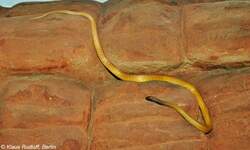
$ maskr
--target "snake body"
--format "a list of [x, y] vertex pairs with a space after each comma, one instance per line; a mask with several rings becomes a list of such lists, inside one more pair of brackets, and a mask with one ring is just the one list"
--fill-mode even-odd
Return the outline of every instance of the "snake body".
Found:
[[150, 96], [146, 97], [147, 100], [155, 102], [162, 105], [167, 106], [174, 109], [175, 110], [188, 122], [199, 130], [205, 133], [209, 133], [212, 129], [212, 122], [207, 108], [198, 90], [191, 84], [185, 81], [181, 80], [177, 78], [164, 75], [143, 75], [129, 74], [124, 72], [119, 69], [109, 61], [105, 55], [99, 39], [97, 28], [97, 25], [95, 19], [88, 13], [84, 12], [80, 12], [65, 10], [58, 10], [54, 11], [51, 11], [43, 14], [37, 17], [32, 18], [32, 20], [42, 18], [52, 14], [59, 13], [77, 16], [81, 16], [86, 18], [90, 21], [91, 27], [91, 31], [93, 43], [96, 50], [97, 55], [103, 65], [114, 75], [120, 79], [126, 81], [142, 82], [155, 81], [163, 81], [186, 88], [188, 90], [195, 96], [202, 115], [203, 116], [204, 124], [201, 123], [194, 119], [184, 111], [181, 107], [174, 103], [166, 101], [163, 101], [154, 97]]

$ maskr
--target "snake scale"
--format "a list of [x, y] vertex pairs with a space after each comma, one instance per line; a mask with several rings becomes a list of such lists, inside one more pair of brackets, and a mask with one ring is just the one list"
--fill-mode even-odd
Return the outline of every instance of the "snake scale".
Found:
[[198, 121], [194, 119], [184, 111], [181, 107], [174, 103], [166, 101], [163, 101], [155, 97], [151, 96], [146, 97], [146, 100], [154, 102], [164, 106], [167, 106], [174, 109], [175, 110], [189, 123], [195, 127], [199, 130], [204, 133], [209, 133], [212, 129], [212, 123], [210, 115], [205, 103], [204, 102], [198, 90], [191, 84], [187, 82], [177, 78], [169, 76], [163, 75], [146, 75], [129, 74], [124, 72], [119, 69], [109, 61], [105, 55], [99, 39], [97, 28], [97, 25], [95, 20], [89, 13], [83, 12], [79, 12], [67, 10], [54, 10], [56, 11], [51, 11], [38, 16], [31, 19], [34, 20], [45, 17], [52, 14], [58, 13], [77, 16], [81, 16], [86, 18], [90, 21], [91, 27], [91, 31], [93, 43], [96, 50], [97, 55], [101, 62], [113, 75], [122, 80], [127, 81], [141, 82], [156, 81], [164, 81], [185, 88], [191, 92], [196, 98], [199, 107], [203, 118], [204, 122], [203, 124]]

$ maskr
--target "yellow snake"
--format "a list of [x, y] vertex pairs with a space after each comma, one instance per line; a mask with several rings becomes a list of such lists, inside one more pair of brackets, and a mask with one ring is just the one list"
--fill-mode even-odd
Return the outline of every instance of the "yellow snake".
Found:
[[86, 18], [90, 21], [91, 25], [91, 30], [93, 42], [98, 56], [103, 65], [114, 75], [120, 79], [126, 81], [143, 82], [154, 81], [158, 80], [159, 81], [163, 81], [168, 82], [172, 84], [180, 86], [187, 89], [188, 90], [196, 97], [197, 102], [202, 114], [204, 120], [204, 124], [201, 123], [194, 119], [184, 111], [181, 107], [174, 103], [163, 101], [151, 96], [146, 97], [147, 100], [158, 103], [159, 104], [170, 107], [177, 111], [185, 120], [195, 127], [201, 131], [205, 133], [209, 133], [212, 129], [212, 122], [207, 108], [200, 94], [196, 88], [191, 84], [185, 81], [173, 77], [162, 75], [142, 75], [128, 74], [120, 70], [108, 60], [104, 53], [102, 46], [101, 46], [98, 34], [96, 22], [94, 18], [88, 13], [84, 12], [78, 12], [66, 10], [57, 10], [55, 11], [51, 11], [43, 14], [37, 17], [32, 18], [32, 20], [42, 18], [55, 13], [59, 13], [71, 15], [82, 16]]

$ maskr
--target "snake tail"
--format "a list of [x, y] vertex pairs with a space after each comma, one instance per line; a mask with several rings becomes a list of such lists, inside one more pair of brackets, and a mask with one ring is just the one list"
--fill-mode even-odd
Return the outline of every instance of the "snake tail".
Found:
[[91, 33], [94, 46], [96, 50], [97, 55], [103, 65], [114, 75], [118, 78], [125, 81], [141, 82], [156, 81], [162, 81], [179, 86], [185, 88], [191, 92], [195, 97], [198, 105], [200, 109], [204, 120], [204, 124], [202, 124], [197, 121], [190, 116], [180, 107], [176, 104], [160, 100], [154, 97], [146, 97], [146, 99], [157, 103], [161, 105], [167, 106], [172, 108], [178, 112], [186, 121], [195, 127], [199, 130], [205, 133], [209, 133], [212, 129], [212, 123], [210, 115], [206, 106], [200, 94], [196, 88], [191, 84], [185, 81], [181, 80], [177, 78], [164, 75], [135, 75], [126, 73], [122, 71], [110, 62], [105, 55], [101, 43], [99, 39], [99, 35], [97, 29], [97, 25], [95, 20], [93, 16], [86, 12], [79, 12], [67, 10], [54, 10], [56, 11], [51, 11], [43, 14], [39, 16], [32, 18], [31, 19], [31, 20], [35, 20], [40, 19], [49, 15], [55, 14], [58, 13], [76, 16], [80, 16], [86, 18], [90, 21]]

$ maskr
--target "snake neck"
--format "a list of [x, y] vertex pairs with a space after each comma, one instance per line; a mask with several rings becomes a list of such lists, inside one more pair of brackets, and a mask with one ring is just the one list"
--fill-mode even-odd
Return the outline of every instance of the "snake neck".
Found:
[[120, 70], [108, 60], [104, 53], [104, 52], [100, 43], [101, 43], [99, 39], [96, 22], [94, 18], [89, 14], [84, 12], [77, 12], [65, 10], [60, 10], [62, 11], [53, 11], [49, 12], [37, 17], [33, 18], [34, 19], [39, 19], [54, 13], [62, 13], [72, 15], [82, 16], [88, 18], [91, 24], [91, 30], [93, 42], [97, 53], [98, 58], [99, 58], [102, 63], [113, 75], [122, 80], [128, 81], [141, 82], [153, 81], [154, 80], [164, 81], [183, 87], [187, 89], [193, 94], [194, 94], [197, 100], [199, 106], [201, 110], [205, 123], [205, 125], [203, 125], [198, 122], [191, 117], [183, 110], [175, 104], [170, 103], [166, 103], [166, 105], [171, 107], [174, 109], [184, 117], [187, 121], [198, 129], [205, 133], [211, 132], [212, 128], [212, 124], [209, 113], [203, 100], [198, 90], [191, 84], [182, 80], [178, 79], [174, 77], [167, 76], [153, 75], [134, 75], [125, 73]]

